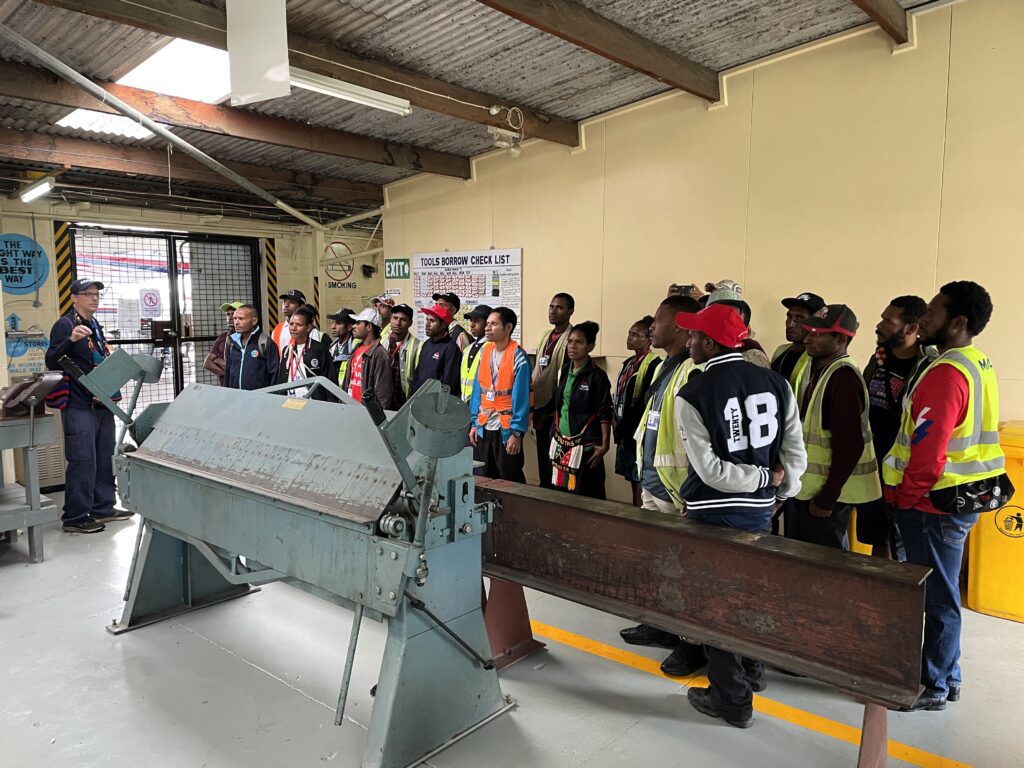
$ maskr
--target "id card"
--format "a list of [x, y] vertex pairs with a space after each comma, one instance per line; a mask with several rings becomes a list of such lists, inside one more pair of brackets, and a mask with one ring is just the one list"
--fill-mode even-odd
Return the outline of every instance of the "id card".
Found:
[[538, 362], [538, 367], [546, 367], [549, 363], [550, 357], [546, 355], [539, 357]]
[[493, 402], [495, 399], [495, 395], [494, 391], [487, 391], [485, 394], [485, 399], [489, 402]]
[[646, 429], [658, 431], [660, 423], [660, 411], [651, 410], [648, 415]]

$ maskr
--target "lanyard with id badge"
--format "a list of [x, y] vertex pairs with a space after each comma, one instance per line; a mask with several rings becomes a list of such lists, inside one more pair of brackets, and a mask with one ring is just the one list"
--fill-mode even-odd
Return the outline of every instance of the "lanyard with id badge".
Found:
[[657, 431], [660, 425], [660, 410], [649, 410], [646, 426], [647, 429]]

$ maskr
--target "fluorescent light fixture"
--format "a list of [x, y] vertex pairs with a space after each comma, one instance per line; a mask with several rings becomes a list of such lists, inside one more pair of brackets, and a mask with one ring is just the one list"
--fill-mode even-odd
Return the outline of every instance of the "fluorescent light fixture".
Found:
[[27, 186], [19, 191], [18, 195], [23, 203], [29, 203], [49, 193], [55, 187], [55, 178], [49, 176], [40, 179]]
[[117, 83], [172, 96], [210, 103], [218, 103], [227, 98], [231, 91], [228, 53], [222, 50], [180, 39], [175, 39], [148, 58], [117, 81]]
[[59, 126], [97, 133], [137, 139], [147, 139], [155, 135], [139, 123], [123, 115], [114, 115], [83, 109], [76, 109], [55, 123]]
[[411, 106], [408, 100], [293, 67], [290, 70], [290, 78], [292, 86], [390, 112], [403, 116], [410, 114]]
[[162, 232], [188, 234], [187, 230], [180, 230], [164, 227], [158, 228], [142, 226], [124, 225], [83, 221], [75, 221], [74, 226], [82, 228], [94, 228], [110, 230], [136, 231], [143, 232]]

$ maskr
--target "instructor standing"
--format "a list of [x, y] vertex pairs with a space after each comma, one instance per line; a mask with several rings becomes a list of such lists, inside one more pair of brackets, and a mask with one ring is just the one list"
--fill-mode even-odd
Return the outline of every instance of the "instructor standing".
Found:
[[[106, 522], [129, 519], [133, 513], [115, 509], [115, 484], [112, 461], [115, 443], [113, 414], [76, 380], [70, 379], [67, 406], [63, 410], [62, 423], [66, 461], [65, 498], [62, 520], [64, 532], [96, 533], [104, 530]], [[45, 355], [47, 369], [62, 371], [59, 361], [67, 355], [86, 375], [110, 354], [102, 329], [95, 316], [104, 286], [101, 282], [79, 279], [71, 284], [73, 308], [55, 322], [50, 334], [50, 343]], [[117, 392], [112, 399], [119, 400], [121, 395]]]

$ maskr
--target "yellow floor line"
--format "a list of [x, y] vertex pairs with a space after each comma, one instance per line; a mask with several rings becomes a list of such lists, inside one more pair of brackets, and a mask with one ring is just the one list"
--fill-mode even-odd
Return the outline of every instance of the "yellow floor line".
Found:
[[[668, 677], [660, 671], [660, 662], [541, 622], [531, 621], [533, 632], [539, 636], [601, 658], [621, 664], [687, 686], [703, 687], [709, 685], [706, 677], [697, 675], [681, 678]], [[853, 745], [859, 745], [861, 729], [767, 698], [761, 695], [754, 695], [754, 708], [757, 712]], [[891, 758], [900, 760], [922, 768], [974, 768], [968, 764], [928, 752], [893, 740], [888, 740], [888, 753]]]

